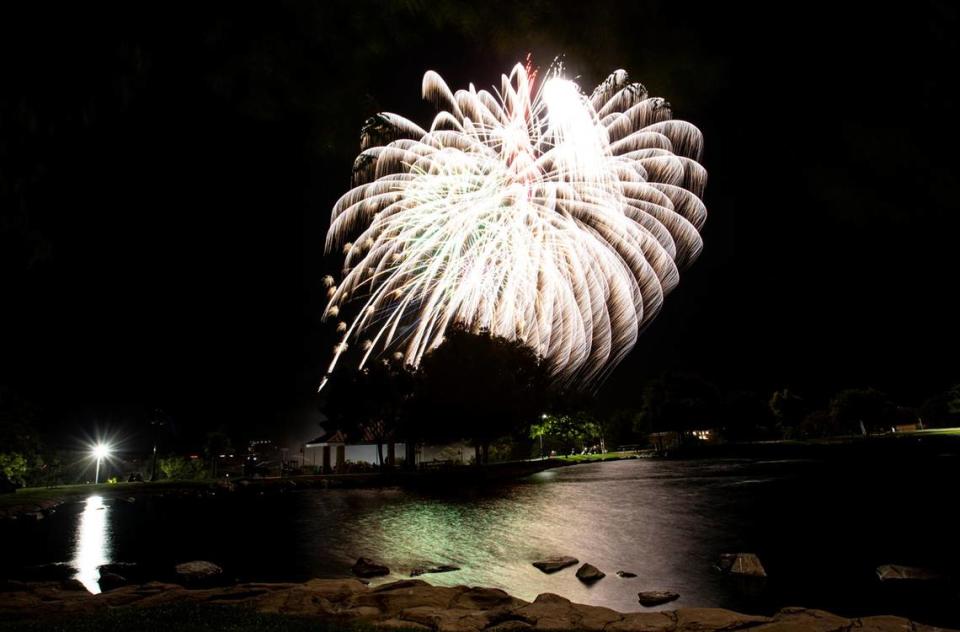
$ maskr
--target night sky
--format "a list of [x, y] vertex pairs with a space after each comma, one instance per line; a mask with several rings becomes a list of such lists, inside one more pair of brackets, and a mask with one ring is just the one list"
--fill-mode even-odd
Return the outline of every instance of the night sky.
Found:
[[305, 425], [335, 337], [319, 317], [324, 303], [322, 276], [339, 268], [339, 260], [322, 256], [331, 205], [347, 189], [362, 122], [381, 109], [427, 124], [434, 110], [419, 99], [420, 81], [427, 68], [440, 71], [452, 88], [498, 84], [500, 74], [529, 54], [544, 68], [559, 54], [586, 91], [621, 66], [705, 133], [708, 172], [705, 249], [641, 341], [598, 395], [613, 404], [635, 405], [643, 380], [667, 370], [694, 372], [725, 387], [766, 393], [787, 385], [816, 399], [848, 386], [877, 386], [903, 404], [915, 404], [959, 380], [956, 300], [958, 215], [956, 67], [957, 9], [945, 1], [847, 9], [836, 3], [776, 4], [766, 14], [752, 7], [668, 2], [578, 3], [410, 2], [392, 4], [352, 2], [198, 3], [129, 3], [99, 8], [31, 4], [29, 15], [0, 9], [0, 332], [0, 384], [39, 405], [45, 422], [70, 434], [76, 426], [137, 424], [159, 406], [187, 433], [221, 425], [248, 429]]

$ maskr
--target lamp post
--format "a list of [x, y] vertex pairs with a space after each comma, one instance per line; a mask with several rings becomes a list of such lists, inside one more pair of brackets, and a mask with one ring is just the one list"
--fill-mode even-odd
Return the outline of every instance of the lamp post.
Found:
[[92, 453], [96, 460], [96, 465], [95, 484], [99, 484], [99, 476], [102, 460], [110, 455], [110, 450], [109, 446], [98, 442], [93, 448]]
[[[545, 459], [543, 443], [543, 436], [545, 429], [541, 427], [539, 437], [540, 442], [540, 446], [541, 460]], [[548, 415], [544, 413], [541, 416], [542, 421], [545, 421], [547, 419]]]
[[164, 419], [163, 410], [159, 409], [155, 409], [153, 418], [150, 423], [153, 429], [153, 444], [151, 470], [149, 480], [152, 482], [157, 480], [157, 456], [160, 427], [164, 425]]

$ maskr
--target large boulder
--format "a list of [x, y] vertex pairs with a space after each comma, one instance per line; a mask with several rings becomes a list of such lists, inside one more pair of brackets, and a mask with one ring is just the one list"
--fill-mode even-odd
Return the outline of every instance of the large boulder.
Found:
[[767, 575], [765, 570], [757, 555], [752, 553], [744, 553], [732, 553], [722, 554], [719, 559], [717, 566], [722, 572], [735, 575], [758, 577], [766, 577]]
[[774, 622], [770, 624], [769, 629], [776, 630], [802, 630], [806, 632], [835, 632], [845, 630], [862, 630], [860, 622], [835, 615], [826, 611], [794, 607], [784, 608], [774, 615]]
[[118, 574], [110, 572], [101, 572], [98, 581], [101, 591], [105, 592], [124, 586], [129, 585], [131, 582], [126, 578]]
[[[727, 610], [715, 608], [684, 608], [674, 611], [676, 622], [676, 629], [686, 631], [706, 631], [737, 630], [754, 626], [772, 621], [769, 617], [745, 615]], [[808, 632], [808, 628], [802, 627], [784, 628], [782, 630], [801, 631]], [[846, 628], [836, 628], [837, 632]], [[757, 627], [762, 631], [765, 627]], [[777, 628], [768, 628], [772, 631]]]
[[588, 563], [584, 563], [576, 572], [576, 576], [582, 583], [591, 584], [605, 577], [605, 574], [594, 566]]
[[214, 583], [222, 577], [223, 573], [223, 569], [217, 565], [207, 561], [197, 560], [176, 565], [174, 570], [178, 581], [186, 585], [194, 586]]
[[359, 557], [352, 568], [352, 572], [359, 577], [367, 578], [387, 575], [391, 572], [387, 566], [380, 564], [368, 558]]
[[575, 630], [585, 632], [599, 632], [612, 623], [622, 620], [623, 615], [608, 608], [573, 603], [568, 599], [552, 593], [543, 593], [538, 595], [534, 602], [515, 609], [512, 613], [516, 618], [533, 624], [537, 630]]
[[137, 564], [133, 562], [111, 562], [97, 567], [101, 577], [106, 574], [114, 574], [133, 579], [141, 579], [143, 573], [141, 567]]
[[533, 562], [533, 566], [537, 568], [543, 572], [548, 574], [556, 572], [579, 563], [579, 559], [569, 556], [554, 556]]
[[664, 604], [675, 600], [679, 598], [679, 594], [674, 592], [666, 591], [644, 591], [638, 593], [639, 603], [645, 607], [652, 607]]

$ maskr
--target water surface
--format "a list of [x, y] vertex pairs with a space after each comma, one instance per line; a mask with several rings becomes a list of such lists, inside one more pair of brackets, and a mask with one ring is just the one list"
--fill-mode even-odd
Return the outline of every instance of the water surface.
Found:
[[[682, 598], [663, 607], [716, 606], [766, 614], [789, 604], [823, 608], [850, 615], [894, 613], [933, 623], [960, 625], [955, 589], [906, 591], [879, 584], [873, 569], [883, 563], [914, 564], [955, 572], [960, 558], [957, 544], [960, 522], [955, 511], [956, 458], [947, 456], [901, 463], [786, 461], [669, 461], [637, 460], [575, 466], [546, 471], [516, 482], [473, 490], [310, 490], [275, 495], [197, 499], [144, 497], [131, 504], [92, 497], [33, 525], [5, 526], [20, 543], [3, 562], [8, 575], [27, 564], [71, 562], [85, 585], [96, 591], [96, 566], [109, 560], [167, 564], [194, 559], [213, 560], [237, 579], [284, 580], [345, 576], [358, 555], [385, 562], [394, 572], [382, 582], [407, 577], [414, 567], [439, 563], [458, 565], [461, 571], [422, 576], [433, 584], [495, 586], [528, 600], [545, 591], [578, 601], [628, 611], [644, 610], [635, 597], [639, 590], [673, 590]], [[721, 575], [713, 566], [719, 554], [733, 550], [758, 553], [771, 576], [766, 580], [739, 580]], [[571, 555], [600, 568], [609, 576], [590, 587], [574, 578], [574, 568], [546, 576], [530, 564], [547, 555]], [[614, 574], [620, 569], [637, 573], [637, 579], [621, 579]]]

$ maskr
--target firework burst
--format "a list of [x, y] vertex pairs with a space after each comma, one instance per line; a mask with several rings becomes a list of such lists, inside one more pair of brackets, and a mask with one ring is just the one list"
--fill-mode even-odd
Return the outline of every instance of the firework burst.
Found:
[[364, 126], [361, 152], [354, 166], [354, 187], [335, 204], [325, 247], [344, 252], [343, 282], [326, 277], [329, 300], [324, 317], [337, 318], [349, 308], [352, 316], [337, 323], [342, 336], [334, 351], [331, 372], [350, 344], [359, 343], [361, 367], [373, 354], [388, 351], [415, 367], [426, 352], [442, 343], [446, 329], [455, 325], [523, 342], [543, 358], [558, 380], [590, 385], [600, 379], [631, 350], [642, 328], [659, 312], [665, 295], [678, 284], [678, 270], [694, 261], [702, 246], [699, 231], [707, 216], [702, 197], [707, 175], [700, 163], [703, 137], [694, 125], [673, 119], [669, 105], [618, 70], [587, 96], [557, 68], [550, 71], [538, 85], [535, 73], [518, 64], [493, 93], [471, 87], [454, 93], [435, 71], [425, 73], [422, 94], [440, 109], [427, 131], [397, 114], [380, 113]]

